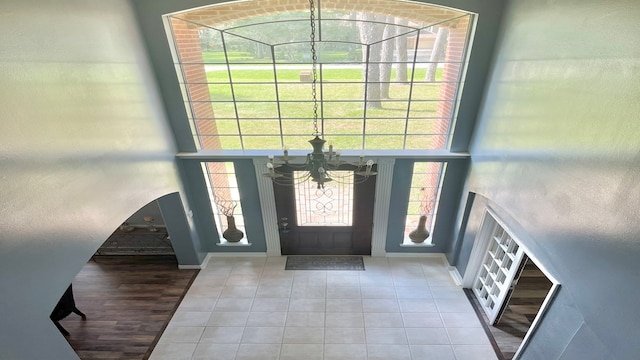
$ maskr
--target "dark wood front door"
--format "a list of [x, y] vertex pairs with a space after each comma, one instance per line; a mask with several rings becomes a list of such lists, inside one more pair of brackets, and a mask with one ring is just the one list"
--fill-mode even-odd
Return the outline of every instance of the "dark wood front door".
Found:
[[[300, 194], [306, 192], [316, 196], [320, 196], [326, 201], [321, 204], [317, 201], [309, 203], [310, 199], [296, 199], [296, 187], [289, 185], [274, 185], [276, 207], [279, 221], [281, 249], [283, 255], [371, 255], [371, 242], [375, 188], [375, 177], [371, 177], [364, 182], [347, 186], [353, 190], [350, 195], [343, 191], [337, 183], [331, 182], [326, 184], [324, 191], [316, 189], [316, 183], [310, 182], [304, 183], [304, 189], [297, 191], [299, 197], [305, 197]], [[324, 211], [335, 214], [339, 212], [348, 217], [352, 213], [352, 222], [348, 225], [331, 223], [320, 225], [313, 221], [307, 221], [308, 216], [303, 214], [304, 219], [300, 218], [297, 209], [306, 207], [309, 213], [317, 214]], [[283, 166], [277, 170], [291, 176], [293, 172], [290, 168]], [[306, 206], [300, 203], [306, 201]], [[286, 222], [287, 226], [282, 225]]]

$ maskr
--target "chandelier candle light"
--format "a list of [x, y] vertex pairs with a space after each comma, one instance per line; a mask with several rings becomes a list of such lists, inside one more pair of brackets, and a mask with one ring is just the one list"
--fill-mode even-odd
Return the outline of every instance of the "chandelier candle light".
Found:
[[294, 164], [289, 162], [295, 158], [289, 156], [289, 150], [285, 147], [283, 151], [284, 156], [277, 159], [283, 163], [277, 162], [273, 155], [269, 155], [269, 161], [266, 165], [268, 172], [262, 175], [271, 178], [274, 183], [280, 185], [294, 185], [294, 182], [284, 179], [285, 175], [276, 171], [276, 169], [284, 164], [295, 170], [302, 170], [306, 171], [305, 175], [296, 180], [303, 181], [310, 180], [317, 183], [317, 189], [323, 189], [325, 183], [332, 181], [340, 182], [340, 177], [331, 175], [331, 170], [337, 170], [342, 165], [350, 165], [356, 167], [355, 172], [356, 178], [355, 183], [366, 181], [369, 177], [378, 174], [372, 170], [374, 163], [372, 160], [364, 161], [364, 154], [360, 154], [358, 163], [349, 163], [340, 159], [341, 154], [340, 151], [333, 152], [333, 147], [330, 143], [328, 153], [323, 150], [326, 140], [321, 138], [322, 134], [318, 131], [318, 119], [317, 82], [318, 77], [317, 72], [317, 57], [315, 35], [316, 26], [315, 21], [315, 6], [313, 0], [309, 0], [310, 8], [310, 23], [311, 29], [310, 42], [312, 65], [312, 79], [311, 83], [312, 87], [314, 139], [308, 141], [313, 146], [313, 151], [307, 155], [305, 163], [301, 164]]

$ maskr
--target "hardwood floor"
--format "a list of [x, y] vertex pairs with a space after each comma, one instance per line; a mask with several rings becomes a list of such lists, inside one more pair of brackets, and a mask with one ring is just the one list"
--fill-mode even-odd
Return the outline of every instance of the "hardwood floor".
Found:
[[512, 359], [529, 329], [551, 287], [552, 283], [533, 262], [527, 259], [527, 262], [502, 316], [496, 324], [488, 325], [488, 319], [471, 290], [464, 289], [482, 323], [500, 360], [508, 360]]
[[147, 359], [156, 343], [199, 270], [179, 270], [175, 256], [95, 256], [81, 271], [76, 277], [73, 283], [74, 297], [77, 308], [87, 315], [87, 320], [83, 321], [76, 314], [71, 314], [59, 323], [71, 334], [66, 338], [81, 359]]

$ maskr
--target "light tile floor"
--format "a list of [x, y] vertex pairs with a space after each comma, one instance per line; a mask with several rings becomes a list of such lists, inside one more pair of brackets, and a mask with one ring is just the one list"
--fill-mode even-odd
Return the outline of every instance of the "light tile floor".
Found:
[[473, 310], [461, 288], [454, 283], [440, 258], [379, 258], [365, 257], [365, 271], [284, 271], [286, 256], [259, 258], [215, 258], [200, 272], [152, 353], [151, 360], [205, 359], [216, 360], [266, 360], [270, 359], [293, 360], [374, 360], [493, 360], [497, 358]]

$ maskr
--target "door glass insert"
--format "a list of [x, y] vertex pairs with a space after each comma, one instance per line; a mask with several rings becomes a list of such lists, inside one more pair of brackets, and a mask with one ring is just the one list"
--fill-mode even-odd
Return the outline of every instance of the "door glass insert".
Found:
[[294, 171], [295, 197], [297, 220], [297, 226], [352, 226], [353, 220], [353, 186], [354, 174], [352, 171], [332, 171], [332, 177], [340, 180], [326, 183], [323, 189], [318, 189], [317, 183], [313, 182], [305, 176], [305, 172], [299, 171]]

